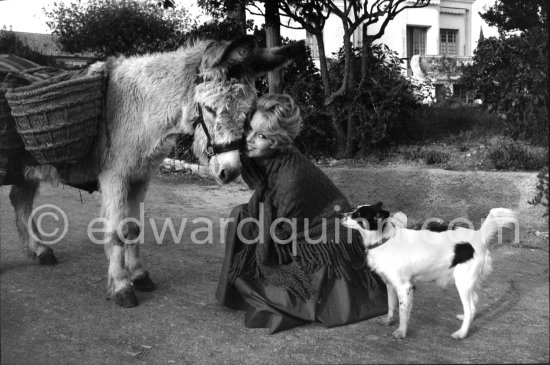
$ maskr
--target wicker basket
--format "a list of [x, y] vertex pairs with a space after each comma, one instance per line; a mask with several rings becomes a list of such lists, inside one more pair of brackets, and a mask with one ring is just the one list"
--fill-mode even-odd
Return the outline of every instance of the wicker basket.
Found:
[[5, 94], [8, 89], [28, 84], [25, 80], [16, 77], [11, 74], [2, 72], [0, 70], [0, 156], [7, 158], [9, 158], [19, 153], [24, 149], [22, 140], [15, 128], [15, 122], [11, 114], [11, 110], [5, 97]]
[[74, 160], [83, 156], [89, 151], [98, 129], [98, 123], [102, 117], [106, 77], [103, 72], [89, 76], [82, 76], [75, 78], [70, 74], [10, 90], [6, 94], [6, 98], [11, 108], [11, 115], [15, 118], [17, 131], [22, 137], [25, 147], [40, 164], [57, 164]]

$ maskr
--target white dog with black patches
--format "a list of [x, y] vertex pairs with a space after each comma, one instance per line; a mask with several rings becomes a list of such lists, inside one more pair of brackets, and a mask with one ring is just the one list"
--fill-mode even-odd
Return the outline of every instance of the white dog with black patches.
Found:
[[370, 268], [380, 275], [387, 285], [388, 299], [388, 314], [381, 322], [386, 325], [394, 324], [396, 299], [399, 298], [399, 328], [392, 333], [395, 338], [405, 338], [413, 299], [414, 283], [418, 281], [434, 281], [444, 288], [453, 278], [463, 304], [464, 314], [456, 316], [463, 321], [461, 328], [450, 336], [456, 339], [463, 339], [467, 334], [475, 315], [478, 297], [476, 292], [481, 282], [491, 271], [491, 258], [487, 245], [493, 236], [503, 228], [517, 228], [518, 223], [514, 212], [504, 208], [493, 208], [479, 230], [457, 227], [450, 229], [443, 227], [437, 231], [406, 229], [407, 221], [406, 215], [400, 212], [391, 217], [388, 211], [382, 210], [382, 202], [375, 205], [361, 205], [351, 212], [342, 214], [341, 224], [349, 228], [356, 229], [361, 233], [367, 252], [367, 261]]

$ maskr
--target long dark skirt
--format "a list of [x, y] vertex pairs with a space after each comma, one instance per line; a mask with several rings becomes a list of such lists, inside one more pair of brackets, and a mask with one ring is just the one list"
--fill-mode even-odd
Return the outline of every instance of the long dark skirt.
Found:
[[316, 294], [305, 301], [295, 297], [282, 288], [272, 285], [264, 285], [253, 279], [238, 276], [232, 285], [229, 279], [229, 272], [234, 255], [245, 245], [237, 238], [237, 226], [240, 221], [248, 216], [247, 204], [243, 204], [234, 208], [231, 213], [232, 222], [228, 226], [226, 238], [226, 252], [216, 294], [216, 298], [220, 304], [238, 310], [245, 310], [245, 316], [244, 323], [247, 328], [269, 328], [271, 334], [311, 322], [318, 322], [327, 327], [335, 327], [360, 321], [387, 313], [387, 297], [386, 288], [382, 280], [374, 273], [370, 271], [372, 287], [368, 288], [359, 283], [351, 283], [342, 278], [328, 277], [326, 268], [322, 268], [309, 275], [312, 285], [316, 290]]

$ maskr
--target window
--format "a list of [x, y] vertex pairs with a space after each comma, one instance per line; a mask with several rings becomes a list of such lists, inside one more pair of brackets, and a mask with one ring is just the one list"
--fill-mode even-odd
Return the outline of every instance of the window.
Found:
[[312, 34], [308, 32], [306, 32], [306, 45], [310, 48], [311, 52], [312, 58], [319, 58], [319, 54], [318, 45], [316, 37]]
[[451, 29], [440, 29], [440, 55], [456, 56], [458, 48], [457, 43], [457, 37], [458, 31]]
[[408, 26], [407, 29], [407, 73], [410, 77], [412, 75], [411, 64], [411, 58], [415, 55], [426, 55], [426, 49], [427, 27], [416, 27]]
[[427, 28], [423, 27], [407, 27], [407, 58], [411, 58], [415, 55], [426, 55], [426, 42]]

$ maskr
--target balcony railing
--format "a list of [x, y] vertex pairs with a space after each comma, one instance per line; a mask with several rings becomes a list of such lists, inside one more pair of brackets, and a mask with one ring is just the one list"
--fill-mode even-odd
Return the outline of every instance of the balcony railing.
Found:
[[410, 68], [412, 71], [412, 76], [422, 79], [427, 78], [435, 82], [440, 81], [446, 81], [450, 82], [458, 80], [461, 76], [461, 66], [472, 63], [472, 57], [456, 56], [432, 56], [414, 55], [410, 62]]

